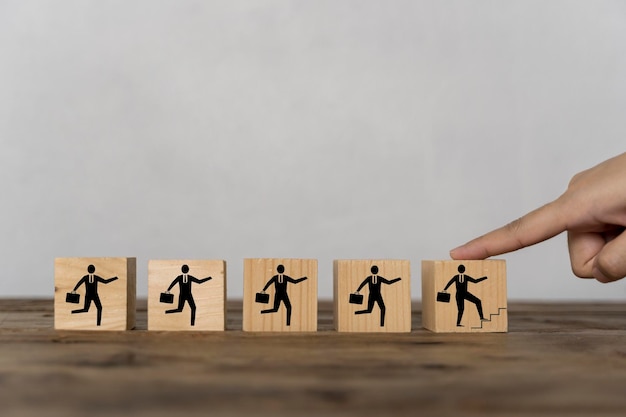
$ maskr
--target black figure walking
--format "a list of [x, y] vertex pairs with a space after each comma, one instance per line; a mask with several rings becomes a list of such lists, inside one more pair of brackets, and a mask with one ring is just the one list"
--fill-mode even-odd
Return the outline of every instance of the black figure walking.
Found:
[[375, 265], [371, 267], [372, 275], [365, 278], [356, 291], [357, 294], [368, 283], [369, 294], [368, 299], [368, 309], [356, 311], [355, 314], [368, 314], [372, 312], [374, 307], [374, 304], [377, 303], [381, 311], [380, 322], [380, 327], [384, 326], [386, 308], [381, 293], [381, 284], [385, 284], [389, 285], [401, 280], [400, 277], [390, 280], [388, 280], [383, 277], [377, 275], [379, 271], [378, 267]]
[[272, 309], [262, 310], [260, 314], [274, 313], [278, 311], [281, 302], [283, 302], [287, 310], [286, 326], [290, 326], [292, 307], [287, 292], [287, 284], [290, 283], [297, 284], [307, 279], [307, 277], [303, 277], [298, 279], [294, 279], [284, 274], [285, 269], [283, 265], [278, 265], [277, 270], [278, 274], [273, 276], [267, 283], [261, 292], [264, 292], [268, 289], [270, 285], [274, 284], [275, 288], [274, 305]]
[[166, 292], [169, 292], [178, 282], [179, 288], [178, 308], [167, 310], [166, 314], [178, 313], [182, 312], [185, 302], [187, 302], [191, 309], [191, 326], [195, 326], [196, 308], [194, 299], [192, 295], [191, 288], [192, 281], [193, 282], [200, 284], [213, 279], [209, 277], [201, 279], [196, 278], [190, 275], [188, 275], [189, 269], [188, 265], [183, 265], [181, 269], [182, 275], [177, 276], [169, 286]]
[[87, 269], [88, 275], [83, 276], [78, 282], [72, 291], [75, 292], [83, 283], [85, 286], [85, 301], [84, 308], [72, 311], [72, 314], [89, 312], [92, 300], [97, 308], [97, 326], [101, 326], [102, 312], [103, 308], [98, 293], [98, 282], [105, 284], [107, 284], [118, 279], [118, 277], [113, 277], [108, 279], [104, 279], [94, 274], [96, 269], [94, 265], [89, 265]]
[[456, 283], [456, 299], [458, 310], [457, 323], [457, 327], [464, 327], [460, 324], [464, 311], [464, 301], [467, 300], [475, 304], [481, 321], [489, 321], [483, 317], [482, 303], [481, 300], [472, 294], [468, 292], [468, 282], [478, 283], [487, 279], [487, 276], [477, 279], [476, 279], [464, 274], [465, 270], [465, 265], [459, 265], [458, 270], [459, 274], [454, 276], [448, 283], [444, 289], [444, 293], [453, 283]]

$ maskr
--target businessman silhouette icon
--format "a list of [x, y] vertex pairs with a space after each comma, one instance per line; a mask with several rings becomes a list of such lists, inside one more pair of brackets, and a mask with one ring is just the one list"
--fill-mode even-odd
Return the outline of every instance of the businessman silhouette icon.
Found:
[[303, 277], [298, 279], [294, 279], [284, 274], [285, 269], [283, 265], [278, 265], [277, 270], [277, 275], [274, 275], [266, 284], [262, 291], [263, 293], [273, 284], [275, 288], [274, 304], [272, 309], [261, 310], [261, 314], [276, 313], [279, 309], [281, 302], [284, 304], [287, 311], [286, 325], [290, 327], [292, 307], [288, 296], [287, 289], [288, 282], [289, 283], [297, 284], [307, 279], [307, 277]]
[[210, 277], [199, 279], [188, 274], [189, 270], [188, 265], [183, 265], [181, 268], [182, 275], [177, 276], [171, 283], [166, 292], [169, 292], [177, 283], [179, 287], [178, 307], [175, 309], [166, 310], [166, 314], [178, 313], [183, 312], [184, 304], [188, 303], [191, 309], [191, 326], [195, 326], [196, 306], [192, 293], [192, 283], [196, 283], [201, 284], [212, 279], [212, 277]]
[[459, 265], [457, 271], [458, 270], [459, 274], [454, 276], [447, 284], [443, 291], [445, 292], [453, 283], [455, 283], [456, 291], [456, 301], [458, 310], [457, 321], [457, 327], [464, 327], [460, 324], [463, 316], [465, 305], [465, 300], [469, 301], [475, 304], [481, 321], [489, 321], [483, 317], [482, 303], [480, 299], [472, 294], [468, 290], [468, 283], [479, 283], [487, 279], [487, 276], [476, 279], [464, 273], [466, 269], [464, 265]]
[[384, 327], [386, 308], [382, 297], [381, 288], [381, 284], [390, 285], [401, 280], [400, 277], [390, 280], [388, 280], [378, 275], [379, 270], [377, 265], [370, 267], [372, 275], [368, 276], [359, 286], [356, 291], [357, 294], [367, 283], [369, 292], [368, 301], [368, 307], [364, 310], [360, 310], [355, 312], [356, 315], [372, 313], [375, 302], [380, 307], [380, 327]]
[[101, 326], [103, 308], [98, 293], [98, 283], [108, 284], [118, 279], [118, 277], [114, 277], [107, 279], [102, 278], [96, 275], [95, 274], [96, 269], [94, 265], [89, 265], [87, 269], [88, 274], [82, 277], [75, 286], [72, 292], [75, 292], [81, 285], [85, 284], [85, 301], [83, 309], [72, 310], [72, 314], [85, 313], [89, 311], [92, 301], [93, 301], [97, 309], [97, 326]]

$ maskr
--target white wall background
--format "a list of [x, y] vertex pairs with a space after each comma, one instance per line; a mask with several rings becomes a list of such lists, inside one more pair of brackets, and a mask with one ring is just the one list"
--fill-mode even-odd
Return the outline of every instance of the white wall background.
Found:
[[[64, 256], [137, 256], [139, 295], [147, 295], [147, 260], [176, 258], [227, 259], [229, 271], [229, 297], [242, 297], [242, 258], [247, 257], [312, 257], [320, 260], [320, 298], [332, 297], [332, 260], [336, 258], [404, 258], [412, 260], [414, 298], [420, 298], [420, 259], [446, 259], [450, 248], [511, 220], [561, 194], [572, 175], [626, 149], [626, 4], [622, 1], [336, 1], [59, 0], [47, 1], [1, 0], [0, 5], [0, 97], [1, 265], [0, 296], [53, 296], [53, 258]], [[605, 285], [575, 278], [570, 271], [565, 239], [561, 237], [508, 256], [510, 299], [624, 299], [626, 282]]]

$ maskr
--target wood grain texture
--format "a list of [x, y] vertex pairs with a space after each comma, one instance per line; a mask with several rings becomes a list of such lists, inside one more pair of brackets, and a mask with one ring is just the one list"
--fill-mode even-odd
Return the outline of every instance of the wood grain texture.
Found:
[[137, 417], [206, 416], [366, 416], [623, 416], [626, 405], [626, 304], [592, 303], [544, 304], [509, 303], [509, 333], [474, 334], [434, 333], [421, 329], [421, 306], [416, 303], [412, 309], [413, 333], [338, 333], [333, 331], [332, 302], [320, 302], [320, 332], [303, 334], [242, 332], [242, 302], [237, 300], [228, 304], [228, 332], [146, 332], [146, 300], [138, 302], [137, 330], [125, 332], [54, 331], [52, 300], [0, 300], [0, 404], [2, 417], [71, 417], [124, 415]]
[[[436, 261], [424, 260], [422, 264], [422, 283], [423, 327], [434, 332], [454, 332], [458, 333], [477, 332], [506, 332], [508, 325], [506, 281], [506, 262], [502, 260], [468, 261]], [[458, 303], [459, 298], [458, 289], [460, 285], [459, 280], [464, 281], [467, 291], [467, 297], [461, 297], [460, 303], [464, 308], [459, 327], [457, 323], [459, 308]], [[448, 302], [437, 302], [437, 294], [442, 291], [451, 283], [446, 291], [450, 298]], [[462, 280], [458, 269], [460, 265], [465, 267]], [[478, 315], [481, 307], [485, 321]], [[480, 282], [471, 282], [484, 277], [488, 278]], [[478, 298], [479, 304], [475, 302]]]
[[[149, 260], [148, 265], [148, 330], [215, 331], [225, 331], [226, 315], [226, 262], [222, 260]], [[183, 307], [181, 312], [172, 312], [172, 310], [178, 310], [182, 286], [180, 277], [183, 275], [182, 268], [186, 264], [188, 268], [187, 281], [195, 307], [195, 312], [192, 325], [192, 306], [183, 296]], [[173, 299], [173, 304], [160, 302], [161, 293], [165, 292], [174, 283], [171, 292]], [[201, 280], [209, 277], [212, 279], [200, 283], [191, 279]]]
[[[135, 326], [136, 284], [136, 258], [113, 258], [55, 258], [55, 325], [56, 329], [75, 330], [124, 330], [131, 329]], [[72, 292], [79, 281], [81, 285], [75, 290], [80, 297], [79, 302], [75, 304], [66, 302], [66, 295]], [[95, 284], [97, 297], [88, 295], [88, 284], [93, 289]], [[100, 324], [98, 324], [98, 301], [101, 305], [101, 311]], [[95, 270], [93, 274], [89, 274], [88, 269], [91, 265], [95, 266]], [[85, 313], [76, 311], [89, 308]], [[93, 276], [94, 284], [88, 282]], [[112, 282], [107, 281], [116, 277]]]
[[[317, 260], [311, 259], [257, 258], [257, 259], [244, 259], [244, 281], [243, 330], [255, 332], [312, 332], [317, 331], [318, 308], [317, 301], [317, 275], [318, 269]], [[275, 307], [277, 285], [273, 284], [268, 287], [266, 292], [269, 296], [269, 302], [265, 304], [255, 302], [255, 297], [266, 285], [272, 278], [278, 275], [278, 269], [280, 265], [284, 266], [284, 275], [297, 280], [306, 276], [307, 279], [297, 283], [287, 283], [287, 290], [288, 298], [292, 308], [290, 321], [287, 325], [288, 317], [286, 306], [282, 301], [278, 307], [278, 311], [271, 313], [261, 313]]]
[[[405, 260], [334, 260], [334, 294], [335, 328], [341, 332], [411, 332], [411, 326], [410, 262]], [[373, 275], [377, 277], [379, 285], [373, 287], [379, 291], [385, 311], [384, 323], [381, 322], [382, 308], [378, 303], [374, 293], [370, 292], [371, 283]], [[364, 283], [359, 293], [363, 297], [362, 304], [350, 304], [350, 296]], [[374, 303], [370, 313], [366, 313], [370, 296]], [[382, 279], [386, 279], [387, 283], [397, 278], [402, 278], [398, 281], [387, 285]], [[372, 269], [375, 265], [378, 269], [377, 274], [373, 274]]]

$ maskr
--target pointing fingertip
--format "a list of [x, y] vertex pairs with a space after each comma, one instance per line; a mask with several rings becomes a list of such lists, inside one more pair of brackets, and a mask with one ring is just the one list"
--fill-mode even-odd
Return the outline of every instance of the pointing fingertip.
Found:
[[459, 259], [458, 255], [462, 247], [458, 247], [451, 250], [450, 250], [449, 254], [452, 259]]

